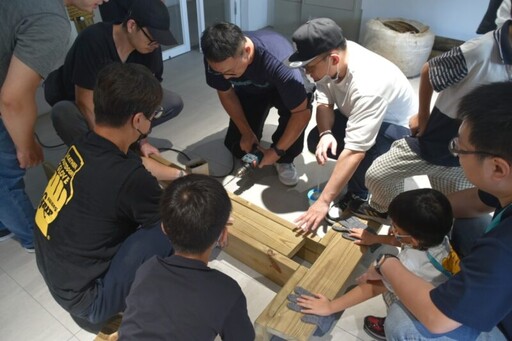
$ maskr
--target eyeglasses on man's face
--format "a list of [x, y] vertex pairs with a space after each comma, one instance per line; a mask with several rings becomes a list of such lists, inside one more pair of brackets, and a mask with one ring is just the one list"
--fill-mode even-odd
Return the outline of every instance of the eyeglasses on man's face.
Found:
[[227, 71], [221, 72], [212, 69], [209, 63], [207, 63], [207, 70], [210, 74], [218, 76], [236, 77], [237, 75], [236, 71], [241, 60], [244, 54], [244, 53], [243, 49], [240, 54], [235, 57], [234, 56], [235, 61], [234, 65], [229, 69]]
[[454, 137], [449, 143], [448, 148], [451, 154], [455, 157], [466, 154], [467, 155], [472, 154], [490, 156], [498, 156], [496, 154], [484, 151], [480, 151], [476, 150], [475, 151], [471, 151], [460, 149], [459, 144], [459, 139], [458, 137]]
[[136, 24], [138, 25], [140, 30], [149, 41], [148, 46], [157, 46], [159, 44], [156, 40], [152, 39], [144, 29], [145, 28], [138, 23]]
[[150, 121], [152, 121], [159, 118], [163, 115], [164, 110], [162, 106], [161, 106], [158, 108], [148, 117], [146, 118]]
[[314, 72], [315, 67], [323, 61], [328, 57], [330, 56], [330, 52], [329, 54], [325, 54], [320, 56], [315, 60], [312, 61], [306, 65], [301, 68], [308, 74], [312, 74], [310, 73]]

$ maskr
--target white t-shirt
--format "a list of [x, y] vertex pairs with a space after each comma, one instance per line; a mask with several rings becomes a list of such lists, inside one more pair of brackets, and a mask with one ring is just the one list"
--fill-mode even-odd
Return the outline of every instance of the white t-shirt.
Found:
[[348, 119], [345, 137], [345, 148], [356, 151], [367, 151], [373, 146], [382, 122], [386, 122], [401, 126], [408, 127], [410, 116], [416, 113], [418, 109], [416, 96], [410, 83], [402, 72], [396, 65], [379, 55], [351, 41], [347, 41], [347, 57], [348, 69], [344, 78], [339, 82], [330, 79], [326, 82], [317, 82], [316, 99], [318, 104], [336, 105], [339, 109]]
[[[427, 250], [418, 250], [408, 246], [404, 246], [398, 256], [403, 265], [410, 271], [436, 287], [440, 284], [446, 281], [448, 277], [435, 267], [433, 263], [428, 259], [427, 252], [440, 264], [443, 264], [443, 260], [449, 256], [451, 248], [448, 237], [445, 237], [442, 243]], [[389, 291], [393, 292], [392, 286], [383, 279], [384, 284]]]

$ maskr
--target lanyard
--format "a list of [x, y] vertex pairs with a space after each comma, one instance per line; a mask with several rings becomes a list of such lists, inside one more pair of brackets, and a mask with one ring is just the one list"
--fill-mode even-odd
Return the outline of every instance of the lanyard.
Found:
[[430, 252], [427, 251], [427, 256], [432, 265], [439, 271], [444, 275], [449, 278], [450, 277], [452, 277], [452, 273], [445, 269], [430, 253]]
[[487, 233], [492, 230], [501, 222], [501, 218], [504, 212], [509, 208], [511, 204], [509, 204], [503, 208], [492, 220], [490, 224], [488, 226], [485, 231], [485, 233]]

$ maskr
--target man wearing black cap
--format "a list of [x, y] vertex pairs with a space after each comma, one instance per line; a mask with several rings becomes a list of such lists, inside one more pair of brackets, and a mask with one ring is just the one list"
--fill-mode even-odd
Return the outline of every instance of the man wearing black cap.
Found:
[[[368, 191], [365, 185], [365, 172], [376, 158], [388, 150], [394, 141], [409, 134], [408, 120], [417, 110], [414, 92], [409, 82], [401, 71], [391, 62], [353, 42], [345, 40], [342, 30], [335, 22], [327, 18], [311, 19], [295, 31], [292, 38], [298, 50], [288, 58], [288, 65], [292, 68], [303, 67], [316, 83], [317, 119], [317, 127], [310, 132], [308, 138], [308, 149], [315, 154], [319, 164], [324, 165], [328, 158], [337, 159], [335, 169], [317, 201], [303, 214], [297, 220], [298, 225], [305, 230], [315, 230], [325, 217], [329, 222], [335, 222], [341, 219], [342, 210], [355, 209], [368, 199]], [[330, 207], [330, 203], [340, 194], [346, 184], [348, 192]], [[336, 103], [337, 109], [332, 110]]]
[[[293, 186], [298, 182], [297, 172], [293, 163], [294, 158], [302, 152], [305, 128], [311, 116], [309, 98], [304, 86], [304, 80], [299, 70], [291, 70], [282, 63], [292, 50], [291, 44], [282, 36], [270, 30], [264, 30], [243, 33], [238, 26], [228, 23], [219, 23], [205, 29], [201, 38], [201, 47], [205, 57], [206, 80], [208, 85], [216, 89], [221, 103], [230, 117], [230, 121], [224, 144], [238, 159], [256, 147], [264, 154], [259, 166], [275, 165], [279, 179], [284, 185]], [[278, 109], [279, 121], [278, 126], [272, 137], [272, 148], [263, 148], [259, 144], [265, 121], [272, 106]]]
[[[135, 0], [127, 17], [122, 23], [110, 23], [100, 22], [89, 27], [80, 33], [67, 55], [64, 65], [52, 73], [45, 82], [45, 98], [52, 107], [52, 120], [57, 133], [68, 146], [75, 138], [94, 128], [94, 106], [92, 101], [95, 79], [100, 69], [113, 62], [134, 63], [141, 64], [149, 68], [158, 80], [162, 81], [163, 63], [159, 45], [174, 45], [176, 41], [169, 29], [170, 23], [169, 15], [166, 6], [159, 0]], [[161, 117], [154, 119], [153, 126], [160, 124], [178, 115], [184, 106], [181, 97], [175, 93], [165, 89], [162, 104], [164, 111]], [[145, 156], [159, 152], [144, 139], [140, 143], [141, 151]]]

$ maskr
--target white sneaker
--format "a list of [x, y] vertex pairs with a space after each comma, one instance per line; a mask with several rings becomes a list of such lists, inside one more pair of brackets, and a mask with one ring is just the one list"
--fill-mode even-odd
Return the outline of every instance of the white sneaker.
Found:
[[292, 163], [276, 163], [275, 165], [278, 175], [279, 179], [281, 183], [287, 186], [295, 186], [298, 182], [298, 177], [296, 169], [294, 164]]

